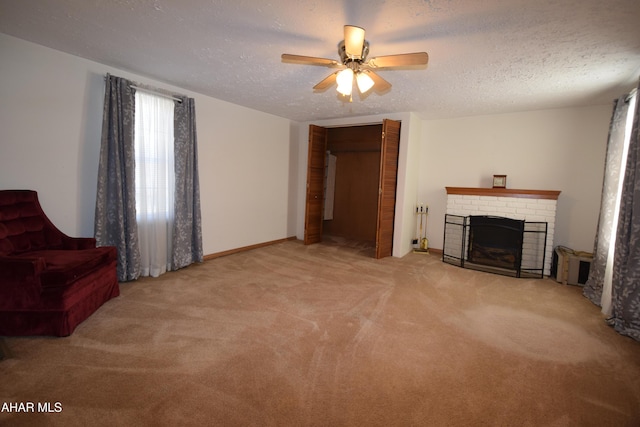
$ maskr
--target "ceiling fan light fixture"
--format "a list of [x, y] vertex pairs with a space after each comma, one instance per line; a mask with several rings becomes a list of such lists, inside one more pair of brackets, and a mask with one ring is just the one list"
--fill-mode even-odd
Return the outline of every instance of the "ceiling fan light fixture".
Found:
[[430, 56], [425, 52], [419, 52], [388, 55], [369, 58], [369, 43], [365, 38], [365, 32], [363, 28], [350, 25], [344, 25], [344, 39], [338, 43], [338, 54], [340, 61], [324, 58], [312, 57], [300, 55], [282, 54], [282, 61], [310, 65], [317, 65], [339, 69], [325, 78], [313, 87], [314, 91], [322, 91], [337, 83], [337, 91], [344, 96], [351, 96], [354, 87], [357, 83], [357, 90], [362, 94], [368, 93], [374, 86], [377, 93], [382, 94], [391, 88], [391, 84], [376, 73], [375, 69], [401, 68], [427, 65]]
[[373, 79], [369, 76], [367, 72], [358, 72], [356, 76], [356, 80], [358, 87], [359, 91], [363, 94], [370, 90], [373, 87], [374, 83]]
[[365, 30], [360, 27], [349, 25], [344, 25], [344, 36], [345, 50], [347, 55], [352, 58], [359, 59], [363, 56], [362, 55], [365, 39]]
[[346, 68], [338, 73], [336, 77], [337, 91], [343, 95], [347, 96], [351, 95], [353, 83], [353, 79], [354, 73], [352, 69]]

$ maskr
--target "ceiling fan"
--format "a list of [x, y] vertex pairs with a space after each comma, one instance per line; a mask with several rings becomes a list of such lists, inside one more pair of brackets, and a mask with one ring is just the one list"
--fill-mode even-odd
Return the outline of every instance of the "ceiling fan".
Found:
[[324, 66], [331, 68], [340, 68], [340, 70], [333, 73], [314, 86], [313, 90], [324, 90], [336, 83], [338, 92], [345, 96], [351, 96], [354, 79], [361, 94], [368, 92], [374, 85], [376, 91], [383, 92], [391, 88], [391, 84], [378, 75], [374, 70], [379, 69], [427, 65], [429, 55], [425, 52], [410, 53], [382, 56], [366, 59], [369, 52], [369, 42], [365, 40], [365, 29], [356, 26], [344, 25], [344, 40], [339, 43], [338, 50], [340, 61], [330, 59], [290, 54], [282, 54], [282, 62]]

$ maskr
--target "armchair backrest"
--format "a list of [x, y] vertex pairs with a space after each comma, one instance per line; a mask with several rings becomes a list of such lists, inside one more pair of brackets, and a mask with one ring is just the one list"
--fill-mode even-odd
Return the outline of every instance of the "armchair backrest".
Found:
[[55, 227], [43, 212], [38, 199], [37, 192], [30, 190], [0, 190], [0, 256], [5, 256], [37, 250], [62, 248], [65, 235]]

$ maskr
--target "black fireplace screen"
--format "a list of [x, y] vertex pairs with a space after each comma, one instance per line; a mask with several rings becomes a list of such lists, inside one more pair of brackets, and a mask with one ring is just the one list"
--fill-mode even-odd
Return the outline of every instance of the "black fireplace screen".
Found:
[[547, 222], [534, 222], [494, 216], [460, 216], [446, 214], [445, 219], [445, 226], [443, 254], [443, 261], [458, 266], [520, 277], [543, 277], [545, 257]]

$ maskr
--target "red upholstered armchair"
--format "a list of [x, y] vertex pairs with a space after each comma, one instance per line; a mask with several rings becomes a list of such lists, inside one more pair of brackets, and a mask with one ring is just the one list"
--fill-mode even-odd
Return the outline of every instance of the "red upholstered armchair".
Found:
[[39, 335], [69, 336], [79, 324], [96, 311], [103, 303], [120, 294], [116, 270], [116, 247], [97, 247], [94, 238], [73, 238], [64, 234], [54, 226], [41, 209], [36, 192], [28, 190], [0, 190], [0, 335], [10, 336]]

